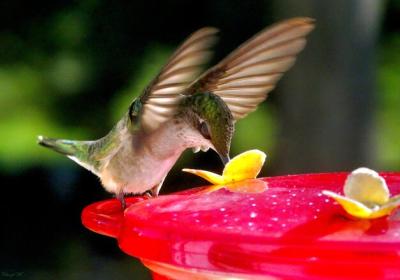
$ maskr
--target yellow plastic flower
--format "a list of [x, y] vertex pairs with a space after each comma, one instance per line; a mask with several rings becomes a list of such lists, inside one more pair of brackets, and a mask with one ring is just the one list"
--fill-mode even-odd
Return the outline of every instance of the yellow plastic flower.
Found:
[[322, 193], [336, 200], [344, 209], [347, 213], [355, 217], [363, 219], [370, 219], [382, 217], [388, 215], [396, 208], [400, 205], [400, 195], [397, 195], [390, 198], [390, 193], [384, 178], [380, 176], [377, 172], [367, 168], [358, 168], [349, 175], [346, 180], [344, 186], [344, 196], [325, 190]]
[[256, 150], [250, 150], [236, 156], [227, 163], [223, 171], [222, 175], [216, 174], [212, 172], [202, 170], [190, 169], [183, 169], [184, 172], [192, 173], [205, 179], [214, 185], [207, 191], [215, 191], [224, 187], [232, 191], [241, 192], [263, 192], [266, 188], [266, 182], [256, 179], [265, 161], [266, 155], [262, 151]]

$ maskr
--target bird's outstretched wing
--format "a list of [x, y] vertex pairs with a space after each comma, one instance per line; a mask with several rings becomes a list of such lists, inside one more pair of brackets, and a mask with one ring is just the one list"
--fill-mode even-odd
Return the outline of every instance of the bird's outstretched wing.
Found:
[[192, 94], [202, 92], [211, 92], [218, 95], [223, 99], [230, 109], [235, 120], [241, 119], [251, 112], [256, 110], [258, 104], [266, 99], [267, 95], [275, 86], [280, 77], [293, 65], [297, 55], [304, 47], [306, 43], [305, 37], [314, 27], [314, 20], [309, 18], [293, 18], [268, 27], [244, 43], [219, 63], [206, 72], [192, 84], [186, 94]]
[[[150, 83], [139, 98], [141, 107], [139, 112], [140, 122], [144, 131], [150, 132], [159, 127], [159, 125], [167, 120], [175, 114], [178, 104], [182, 97], [182, 91], [187, 88], [202, 71], [202, 65], [208, 62], [211, 55], [211, 48], [216, 41], [217, 28], [205, 27], [197, 31], [188, 37], [172, 55], [156, 77]], [[131, 105], [130, 112], [137, 112], [133, 106], [137, 106], [137, 101]]]

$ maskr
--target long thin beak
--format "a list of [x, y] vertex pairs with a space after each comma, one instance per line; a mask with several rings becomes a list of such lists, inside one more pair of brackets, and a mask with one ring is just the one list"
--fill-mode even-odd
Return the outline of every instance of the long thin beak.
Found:
[[226, 165], [230, 160], [229, 156], [224, 156], [219, 154], [220, 158], [224, 165]]

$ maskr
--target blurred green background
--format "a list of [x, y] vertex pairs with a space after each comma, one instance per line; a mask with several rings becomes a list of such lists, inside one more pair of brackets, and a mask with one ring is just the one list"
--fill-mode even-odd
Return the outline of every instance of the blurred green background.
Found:
[[[331, 1], [259, 0], [250, 1], [228, 0], [190, 2], [181, 0], [165, 1], [105, 1], [99, 0], [63, 1], [44, 1], [2, 0], [0, 6], [0, 163], [2, 226], [1, 235], [0, 278], [24, 279], [150, 279], [150, 274], [141, 264], [120, 252], [114, 240], [89, 232], [80, 223], [80, 212], [85, 205], [110, 196], [100, 186], [98, 179], [69, 160], [36, 145], [36, 137], [40, 134], [59, 138], [94, 139], [103, 136], [122, 115], [130, 104], [157, 72], [177, 45], [190, 33], [203, 26], [215, 26], [221, 30], [220, 41], [216, 48], [215, 63], [252, 35], [273, 22], [293, 16], [307, 16], [316, 18], [316, 30], [310, 35], [307, 47], [300, 55], [293, 69], [287, 73], [266, 102], [254, 113], [237, 123], [231, 155], [253, 148], [264, 150], [269, 156], [262, 174], [266, 176], [299, 172], [316, 172], [349, 170], [364, 165], [381, 170], [400, 170], [400, 1], [352, 0]], [[217, 156], [212, 151], [194, 155], [188, 150], [168, 176], [161, 193], [167, 193], [205, 183], [179, 171], [183, 166], [221, 171], [222, 167]]]

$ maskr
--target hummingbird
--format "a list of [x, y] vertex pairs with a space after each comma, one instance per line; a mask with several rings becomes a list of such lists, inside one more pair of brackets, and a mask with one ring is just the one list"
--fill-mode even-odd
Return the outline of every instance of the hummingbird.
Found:
[[229, 152], [235, 123], [257, 108], [258, 104], [265, 100], [283, 74], [294, 64], [297, 54], [305, 47], [307, 34], [314, 28], [314, 20], [309, 18], [292, 18], [278, 23], [266, 28], [241, 45], [220, 62], [202, 73], [203, 67], [210, 59], [212, 48], [217, 38], [218, 29], [211, 27], [202, 28], [190, 35], [175, 51], [157, 75], [136, 99], [130, 105], [127, 111], [106, 136], [94, 141], [65, 140], [38, 136], [38, 144], [51, 149], [66, 156], [99, 177], [105, 190], [115, 194], [125, 209], [125, 195], [149, 193], [153, 196], [157, 196], [165, 178], [184, 150], [192, 148], [194, 152], [214, 150], [225, 165], [229, 160]]

